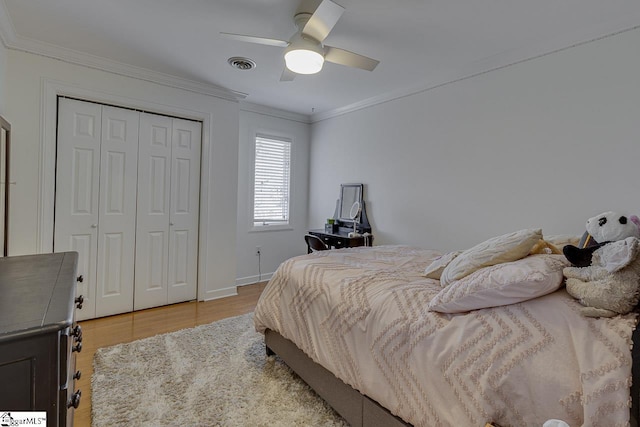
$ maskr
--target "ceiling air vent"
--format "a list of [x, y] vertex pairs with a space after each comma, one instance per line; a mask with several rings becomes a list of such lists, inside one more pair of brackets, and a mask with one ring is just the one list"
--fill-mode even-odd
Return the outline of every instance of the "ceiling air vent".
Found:
[[228, 59], [228, 63], [234, 68], [241, 70], [250, 70], [255, 68], [256, 67], [256, 63], [250, 59], [249, 58], [239, 57], [232, 57]]

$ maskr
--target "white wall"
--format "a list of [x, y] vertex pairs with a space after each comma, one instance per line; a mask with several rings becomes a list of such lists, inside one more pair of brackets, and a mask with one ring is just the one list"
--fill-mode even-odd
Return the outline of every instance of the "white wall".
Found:
[[640, 157], [640, 30], [633, 30], [409, 96], [315, 123], [312, 127], [310, 177], [310, 227], [320, 227], [333, 210], [340, 182], [363, 182], [376, 244], [402, 243], [447, 250], [465, 248], [488, 237], [521, 228], [542, 227], [545, 234], [582, 234], [586, 218], [607, 210], [640, 214], [640, 181], [637, 170]]
[[[307, 117], [247, 104], [241, 102], [240, 121], [240, 132], [238, 192], [237, 253], [237, 284], [242, 285], [269, 279], [280, 263], [289, 258], [306, 253], [306, 246], [303, 237], [307, 230], [309, 145], [310, 128]], [[250, 204], [252, 203], [251, 180], [253, 176], [253, 159], [254, 139], [256, 133], [292, 138], [291, 191], [290, 210], [291, 228], [287, 230], [273, 231], [251, 231]], [[261, 246], [261, 256], [257, 257], [255, 253], [256, 246]]]
[[6, 91], [7, 83], [6, 79], [7, 73], [7, 60], [8, 52], [1, 40], [0, 41], [0, 115], [6, 116]]
[[[138, 107], [162, 113], [177, 112], [186, 117], [204, 119], [203, 146], [203, 177], [201, 199], [207, 217], [201, 219], [201, 253], [206, 253], [206, 259], [201, 259], [199, 271], [199, 297], [206, 299], [235, 293], [236, 263], [236, 213], [238, 149], [238, 106], [236, 102], [101, 71], [18, 51], [9, 50], [7, 61], [6, 111], [12, 125], [12, 177], [16, 184], [11, 193], [9, 246], [11, 255], [36, 253], [49, 244], [40, 242], [53, 230], [40, 230], [41, 221], [38, 214], [41, 203], [39, 191], [43, 169], [40, 165], [41, 141], [46, 147], [55, 136], [55, 127], [52, 132], [45, 123], [51, 111], [51, 88], [57, 86], [73, 93], [90, 93], [90, 100], [115, 102], [126, 107]], [[51, 153], [45, 152], [43, 162], [51, 165]], [[44, 203], [45, 216], [53, 216], [52, 210]], [[46, 182], [43, 188], [49, 186], [51, 182]], [[50, 191], [46, 191], [47, 197], [51, 197]]]

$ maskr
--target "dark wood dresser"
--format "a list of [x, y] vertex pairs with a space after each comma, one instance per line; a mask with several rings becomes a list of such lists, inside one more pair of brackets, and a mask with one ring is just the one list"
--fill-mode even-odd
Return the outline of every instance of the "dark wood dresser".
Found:
[[76, 252], [61, 253], [0, 258], [0, 385], [0, 411], [47, 411], [47, 426], [71, 426], [73, 422], [73, 409], [79, 405], [81, 393], [73, 388], [75, 380], [80, 377], [80, 372], [75, 372], [75, 353], [82, 350], [82, 334], [80, 326], [74, 324], [74, 306], [82, 306], [82, 297], [75, 298], [76, 282], [83, 279], [76, 277], [78, 257]]

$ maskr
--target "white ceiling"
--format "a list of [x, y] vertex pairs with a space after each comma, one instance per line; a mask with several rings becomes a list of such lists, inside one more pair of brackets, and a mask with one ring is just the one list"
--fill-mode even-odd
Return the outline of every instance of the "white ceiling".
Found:
[[[227, 88], [251, 102], [309, 115], [326, 114], [424, 89], [550, 52], [640, 25], [640, 0], [335, 0], [347, 9], [326, 40], [326, 44], [346, 49], [380, 60], [379, 66], [371, 72], [328, 63], [318, 75], [298, 76], [291, 82], [279, 82], [284, 63], [282, 48], [250, 44], [221, 38], [218, 32], [232, 32], [288, 40], [296, 30], [293, 17], [297, 11], [313, 10], [320, 0], [214, 0], [0, 0], [0, 34], [8, 47], [34, 52], [89, 65], [123, 70], [130, 74], [139, 74], [151, 69], [158, 80], [182, 81], [195, 87]], [[257, 63], [257, 68], [249, 71], [234, 70], [226, 62], [231, 56], [246, 56]]]

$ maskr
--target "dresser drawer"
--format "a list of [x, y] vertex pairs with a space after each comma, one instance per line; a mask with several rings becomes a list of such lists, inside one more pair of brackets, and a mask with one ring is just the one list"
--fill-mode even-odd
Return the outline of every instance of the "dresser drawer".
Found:
[[0, 389], [0, 406], [3, 410], [26, 411], [47, 411], [47, 418], [51, 414], [56, 414], [56, 393], [48, 385], [57, 381], [57, 355], [55, 351], [57, 347], [57, 334], [44, 334], [33, 337], [21, 337], [9, 342], [0, 343], [0, 375], [2, 382]]
[[75, 370], [77, 353], [82, 352], [82, 329], [80, 325], [74, 324], [74, 326], [65, 329], [60, 335], [60, 383], [59, 402], [60, 406], [59, 419], [59, 426], [72, 426], [73, 422], [74, 410], [79, 406], [81, 399], [81, 391], [75, 387], [75, 381], [80, 378], [81, 372]]
[[337, 249], [347, 247], [345, 240], [341, 239], [334, 239], [332, 242], [334, 247]]

